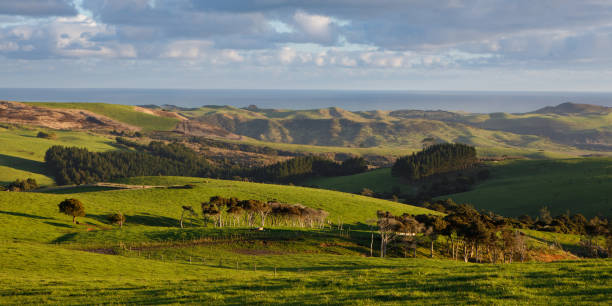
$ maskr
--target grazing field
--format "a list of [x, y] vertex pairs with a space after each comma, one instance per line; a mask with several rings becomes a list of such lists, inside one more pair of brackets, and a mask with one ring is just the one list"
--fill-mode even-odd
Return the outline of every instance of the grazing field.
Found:
[[[396, 214], [406, 213], [429, 213], [433, 211], [389, 201], [331, 191], [299, 187], [194, 178], [153, 177], [124, 180], [132, 184], [161, 185], [192, 184], [196, 187], [192, 189], [147, 189], [96, 191], [79, 193], [72, 193], [69, 189], [52, 191], [54, 193], [16, 193], [4, 192], [0, 193], [0, 221], [4, 229], [0, 237], [29, 241], [47, 242], [70, 241], [107, 241], [111, 240], [140, 241], [150, 230], [165, 230], [169, 227], [178, 226], [182, 205], [191, 205], [199, 211], [200, 203], [206, 201], [212, 196], [218, 195], [226, 197], [234, 196], [242, 199], [277, 200], [292, 203], [298, 203], [315, 208], [322, 208], [330, 213], [329, 220], [335, 223], [341, 222], [356, 228], [374, 218], [377, 210], [388, 210]], [[119, 211], [126, 215], [129, 224], [120, 231], [74, 231], [82, 227], [73, 228], [70, 217], [58, 213], [58, 203], [67, 198], [77, 198], [85, 204], [87, 216], [81, 219], [83, 223], [91, 225], [91, 229], [106, 228], [106, 215]], [[23, 226], [26, 221], [29, 226]]]
[[391, 168], [381, 168], [378, 169], [358, 174], [346, 176], [330, 177], [320, 177], [310, 178], [300, 182], [301, 185], [308, 186], [314, 186], [320, 188], [352, 193], [359, 193], [365, 188], [381, 193], [388, 193], [392, 192], [394, 188], [401, 190], [401, 192], [405, 194], [414, 192], [414, 187], [410, 185], [410, 182], [399, 177], [395, 177], [391, 176]]
[[[91, 253], [54, 246], [7, 242], [0, 247], [0, 255], [3, 259], [0, 265], [0, 304], [46, 303], [63, 304], [133, 303], [140, 304], [158, 303], [253, 304], [335, 304], [368, 305], [384, 303], [389, 304], [517, 304], [605, 304], [610, 302], [612, 270], [612, 260], [603, 260], [497, 265], [460, 263], [446, 260], [410, 259], [399, 258], [393, 259], [367, 258], [347, 255], [313, 254], [272, 254], [246, 255], [224, 252], [209, 252], [202, 257], [192, 257], [192, 264], [184, 258], [157, 258], [118, 256]], [[191, 247], [189, 251], [197, 251], [197, 247]]]
[[48, 131], [44, 129], [29, 129], [13, 127], [8, 128], [4, 127], [0, 127], [0, 142], [3, 144], [0, 148], [0, 183], [5, 183], [19, 179], [24, 179], [30, 177], [36, 179], [39, 185], [49, 185], [53, 184], [53, 180], [49, 175], [44, 164], [44, 156], [47, 149], [54, 145], [72, 146], [85, 147], [93, 151], [104, 151], [117, 149], [111, 145], [115, 140], [102, 136], [84, 132], [62, 131], [53, 131], [57, 137], [56, 139], [47, 139], [35, 137], [39, 131]]
[[[427, 248], [419, 247], [417, 258], [369, 258], [370, 228], [363, 224], [374, 218], [378, 208], [396, 213], [432, 213], [427, 210], [393, 202], [337, 192], [299, 187], [182, 177], [143, 177], [119, 180], [126, 184], [168, 186], [164, 188], [121, 190], [102, 190], [77, 187], [41, 193], [26, 192], [20, 193], [0, 192], [0, 304], [66, 304], [131, 303], [302, 304], [439, 304], [462, 303], [511, 304], [573, 303], [603, 304], [608, 302], [612, 289], [612, 260], [587, 260], [549, 263], [481, 264], [466, 263], [443, 259], [423, 259], [430, 254]], [[341, 219], [346, 230], [340, 231], [335, 228], [321, 229], [271, 228], [259, 233], [246, 228], [204, 228], [201, 220], [187, 220], [185, 230], [178, 227], [181, 205], [192, 205], [199, 211], [199, 204], [212, 195], [232, 196], [265, 200], [274, 199], [325, 209], [330, 212], [329, 220], [336, 223]], [[65, 198], [79, 198], [85, 205], [87, 216], [78, 218], [79, 224], [72, 224], [71, 217], [58, 213], [57, 204]], [[122, 211], [128, 218], [122, 229], [106, 222], [106, 215]], [[173, 186], [190, 184], [194, 187], [183, 189]], [[574, 243], [574, 237], [565, 237], [563, 242]], [[529, 233], [545, 241], [552, 238]], [[373, 250], [376, 257], [378, 244], [376, 239]]]
[[537, 215], [542, 206], [548, 206], [553, 215], [561, 214], [569, 211], [573, 213], [581, 213], [588, 217], [600, 214], [607, 216], [612, 215], [612, 158], [585, 158], [554, 160], [522, 160], [506, 161], [490, 166], [491, 178], [474, 187], [472, 191], [441, 197], [453, 199], [457, 202], [473, 204], [476, 208], [489, 210], [507, 216], [518, 216], [524, 214]]
[[133, 126], [139, 127], [146, 131], [154, 131], [152, 130], [165, 131], [172, 130], [180, 120], [177, 119], [157, 116], [141, 112], [134, 110], [133, 106], [102, 103], [76, 103], [42, 102], [30, 102], [29, 105], [54, 108], [80, 109], [90, 111]]
[[[488, 163], [491, 177], [480, 184], [474, 186], [473, 190], [463, 193], [441, 196], [440, 199], [452, 198], [456, 203], [469, 203], [480, 209], [486, 209], [502, 215], [515, 217], [525, 214], [536, 216], [543, 206], [548, 206], [554, 216], [569, 211], [573, 213], [581, 213], [588, 217], [600, 214], [604, 216], [612, 215], [612, 157], [594, 157], [584, 158], [549, 160], [517, 160]], [[391, 177], [390, 168], [383, 168], [356, 175], [337, 177], [308, 179], [300, 183], [303, 185], [354, 193], [366, 188], [379, 192], [390, 192], [395, 186], [399, 186], [402, 193], [410, 193], [414, 191], [415, 186], [396, 177]]]

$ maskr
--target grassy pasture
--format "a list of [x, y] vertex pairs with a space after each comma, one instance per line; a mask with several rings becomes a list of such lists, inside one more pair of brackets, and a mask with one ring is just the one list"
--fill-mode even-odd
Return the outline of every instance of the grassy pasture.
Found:
[[45, 129], [6, 128], [0, 127], [0, 141], [3, 145], [0, 148], [0, 183], [6, 183], [18, 179], [24, 179], [30, 177], [36, 179], [39, 185], [50, 185], [54, 183], [47, 171], [44, 164], [44, 155], [47, 149], [54, 145], [72, 146], [85, 147], [92, 151], [104, 151], [116, 149], [111, 144], [115, 141], [106, 137], [90, 133], [83, 132], [63, 131], [52, 131], [57, 135], [57, 139], [47, 139], [35, 137], [39, 131]]
[[[0, 304], [44, 303], [63, 304], [134, 303], [138, 304], [161, 303], [252, 304], [350, 304], [354, 305], [391, 304], [519, 304], [608, 304], [612, 290], [612, 260], [599, 260], [547, 263], [531, 263], [502, 265], [468, 264], [446, 260], [369, 258], [347, 255], [314, 254], [244, 255], [215, 250], [202, 253], [190, 263], [184, 258], [164, 257], [134, 257], [97, 254], [46, 245], [7, 242], [0, 249]], [[199, 252], [198, 247], [192, 247], [189, 252]]]
[[442, 198], [451, 198], [458, 202], [465, 202], [473, 204], [477, 208], [490, 210], [503, 215], [516, 216], [523, 214], [537, 215], [541, 207], [548, 206], [553, 215], [561, 214], [567, 211], [571, 213], [581, 213], [588, 217], [600, 214], [607, 216], [612, 215], [612, 158], [586, 158], [555, 160], [522, 160], [506, 161], [490, 166], [491, 178], [476, 186], [473, 190], [463, 193], [446, 196]]
[[[515, 217], [524, 214], [537, 215], [541, 207], [548, 206], [553, 215], [562, 214], [569, 210], [572, 213], [581, 213], [588, 217], [600, 214], [607, 216], [612, 215], [612, 157], [584, 158], [549, 160], [515, 160], [490, 163], [491, 178], [477, 185], [470, 192], [441, 196], [441, 199], [451, 198], [457, 202], [473, 204], [476, 208], [489, 210], [503, 215]], [[389, 192], [395, 186], [400, 186], [403, 193], [409, 193], [415, 188], [399, 178], [391, 177], [390, 168], [384, 168], [356, 175], [326, 178], [315, 178], [306, 180], [301, 184], [346, 192], [359, 192], [365, 187], [377, 192]]]
[[[370, 236], [366, 226], [362, 232], [356, 224], [372, 219], [377, 208], [395, 212], [426, 213], [426, 210], [402, 204], [338, 192], [298, 187], [181, 177], [144, 177], [119, 180], [124, 183], [168, 186], [194, 183], [194, 189], [99, 190], [77, 187], [72, 190], [57, 190], [52, 193], [0, 193], [0, 304], [77, 304], [124, 303], [285, 304], [439, 304], [464, 303], [509, 304], [574, 303], [599, 304], [608, 302], [612, 289], [612, 260], [601, 260], [497, 265], [464, 263], [441, 259], [425, 259], [429, 250], [420, 246], [417, 258], [368, 258]], [[329, 210], [332, 223], [340, 218], [354, 230], [347, 234], [332, 230], [274, 228], [259, 233], [243, 228], [222, 229], [188, 225], [184, 230], [177, 227], [181, 204], [197, 206], [211, 195], [236, 196], [240, 198], [275, 199]], [[85, 203], [87, 216], [78, 219], [81, 224], [73, 225], [70, 217], [58, 213], [57, 204], [68, 196], [80, 199]], [[128, 218], [122, 229], [106, 223], [105, 215], [121, 210]], [[572, 244], [574, 237], [565, 237]]]
[[54, 108], [80, 109], [90, 111], [133, 126], [139, 127], [146, 131], [158, 130], [159, 131], [166, 131], [174, 129], [179, 120], [174, 118], [161, 117], [141, 112], [134, 110], [133, 106], [102, 103], [71, 103], [49, 102], [30, 102], [29, 105]]

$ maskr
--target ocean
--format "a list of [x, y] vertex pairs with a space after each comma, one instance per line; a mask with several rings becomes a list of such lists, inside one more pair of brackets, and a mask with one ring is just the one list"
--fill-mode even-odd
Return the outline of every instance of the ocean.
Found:
[[334, 106], [353, 111], [374, 110], [395, 110], [404, 109], [460, 111], [486, 113], [497, 112], [517, 113], [533, 111], [545, 106], [552, 106], [567, 102], [571, 102], [612, 106], [612, 93], [558, 92], [505, 92], [441, 91], [357, 91], [335, 90], [270, 90], [162, 89], [76, 89], [54, 88], [0, 88], [0, 100], [52, 102], [101, 102], [132, 105], [162, 105], [167, 104], [193, 108], [205, 105], [228, 105], [238, 107], [254, 105], [260, 108], [293, 109], [314, 109]]

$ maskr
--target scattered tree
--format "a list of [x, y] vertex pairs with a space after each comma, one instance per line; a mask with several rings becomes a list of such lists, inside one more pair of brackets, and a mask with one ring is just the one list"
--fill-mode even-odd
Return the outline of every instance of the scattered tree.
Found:
[[59, 212], [69, 215], [73, 217], [73, 223], [77, 224], [76, 220], [76, 217], [80, 217], [85, 216], [85, 209], [83, 203], [77, 199], [66, 199], [59, 204]]

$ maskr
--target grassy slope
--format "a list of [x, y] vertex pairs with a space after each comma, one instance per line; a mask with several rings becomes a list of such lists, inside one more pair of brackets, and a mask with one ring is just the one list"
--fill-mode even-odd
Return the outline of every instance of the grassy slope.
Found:
[[44, 107], [59, 108], [81, 109], [90, 111], [116, 120], [127, 124], [139, 127], [146, 131], [156, 130], [163, 131], [172, 130], [178, 122], [178, 119], [155, 116], [134, 110], [132, 106], [101, 103], [66, 103], [44, 102], [32, 102], [31, 105]]
[[[23, 240], [44, 242], [59, 241], [78, 241], [89, 242], [115, 240], [130, 241], [146, 240], [150, 231], [164, 231], [171, 227], [176, 227], [181, 213], [180, 205], [190, 205], [199, 210], [200, 203], [215, 195], [234, 196], [243, 199], [279, 200], [291, 203], [300, 203], [307, 206], [324, 209], [330, 213], [330, 221], [336, 223], [340, 220], [346, 224], [364, 223], [373, 218], [377, 210], [388, 210], [394, 213], [426, 213], [432, 211], [388, 201], [331, 191], [315, 190], [309, 188], [193, 178], [161, 178], [166, 182], [174, 184], [194, 183], [197, 187], [193, 189], [149, 189], [105, 191], [61, 194], [21, 193], [0, 193], [0, 223], [6, 227], [0, 237]], [[84, 202], [88, 216], [81, 221], [104, 227], [105, 216], [116, 211], [122, 211], [134, 226], [128, 226], [122, 231], [100, 231], [96, 232], [74, 231], [69, 218], [57, 213], [57, 203], [68, 197], [79, 199]], [[130, 179], [129, 183], [161, 184], [159, 177]], [[27, 227], [22, 226], [25, 218], [35, 221]], [[67, 193], [71, 191], [61, 191]]]
[[[371, 128], [350, 132], [355, 126], [344, 126], [339, 135], [320, 126], [301, 125], [289, 127], [291, 138], [315, 144], [322, 140], [336, 139], [332, 144], [342, 140], [347, 146], [356, 146], [370, 137], [377, 138], [380, 146], [367, 148], [363, 150], [350, 148], [353, 152], [368, 151], [388, 155], [404, 155], [420, 148], [422, 139], [430, 136], [442, 141], [467, 143], [478, 147], [482, 156], [501, 155], [516, 155], [534, 158], [562, 158], [594, 153], [551, 141], [547, 138], [531, 135], [533, 132], [522, 135], [502, 131], [506, 125], [513, 127], [522, 127], [522, 120], [536, 120], [536, 125], [531, 127], [532, 131], [550, 128], [547, 124], [569, 131], [588, 130], [610, 130], [609, 124], [605, 124], [611, 116], [566, 116], [543, 114], [468, 114], [463, 118], [463, 122], [481, 124], [487, 121], [493, 130], [488, 130], [471, 126], [449, 122], [415, 118], [407, 119], [390, 116], [388, 112], [381, 112], [376, 116], [367, 116], [363, 113], [355, 113], [335, 108], [312, 110], [264, 110], [252, 111], [231, 107], [209, 106], [198, 109], [180, 112], [190, 118], [204, 117], [215, 114], [238, 118], [245, 120], [272, 120], [283, 126], [290, 119], [307, 119], [328, 120], [341, 118], [356, 123], [401, 123], [406, 125], [404, 131], [390, 134], [386, 131], [375, 131]], [[277, 142], [284, 141], [276, 138], [278, 132], [265, 130], [254, 132], [251, 127], [242, 134], [249, 135], [262, 141], [273, 139]], [[304, 145], [297, 150], [316, 151], [331, 151], [322, 147]], [[340, 144], [332, 150], [338, 152], [345, 152]], [[326, 125], [320, 121], [319, 125]]]
[[[228, 243], [207, 239], [208, 243], [190, 244], [190, 240], [222, 234], [252, 235], [246, 230], [224, 230], [197, 227], [181, 230], [176, 227], [180, 205], [195, 205], [213, 194], [265, 199], [274, 198], [324, 208], [332, 213], [332, 221], [340, 215], [348, 222], [366, 221], [380, 208], [396, 211], [418, 212], [415, 208], [395, 203], [334, 192], [306, 188], [191, 178], [165, 177], [123, 179], [125, 183], [166, 185], [196, 183], [195, 189], [157, 189], [118, 191], [100, 191], [72, 194], [0, 193], [0, 304], [49, 303], [59, 304], [106, 303], [214, 303], [241, 304], [264, 303], [318, 304], [322, 303], [367, 305], [383, 303], [397, 304], [468, 303], [510, 304], [567, 303], [605, 303], [611, 294], [612, 260], [597, 260], [551, 263], [534, 263], [503, 265], [471, 264], [442, 260], [400, 258], [386, 259], [362, 257], [366, 249], [340, 236], [317, 230], [270, 230], [256, 235], [264, 235], [264, 241], [240, 241]], [[67, 197], [75, 197], [84, 200], [88, 216], [80, 219], [81, 225], [71, 225], [70, 218], [57, 212], [57, 203]], [[122, 210], [128, 217], [127, 224], [121, 229], [104, 224], [103, 215]], [[111, 248], [119, 253], [115, 256], [84, 252], [77, 249], [93, 246]], [[427, 250], [419, 249], [419, 257], [427, 256]], [[120, 245], [137, 246], [133, 249], [121, 249]]]
[[121, 304], [126, 303], [147, 304], [151, 303], [280, 304], [335, 304], [368, 305], [384, 303], [393, 304], [447, 304], [451, 303], [484, 304], [564, 304], [569, 303], [606, 304], [611, 292], [612, 260], [600, 260], [539, 264], [535, 263], [503, 265], [466, 264], [443, 260], [409, 259], [386, 259], [331, 255], [276, 255], [242, 256], [234, 254], [219, 265], [219, 258], [227, 254], [208, 254], [204, 263], [196, 262], [190, 264], [182, 258], [178, 260], [102, 255], [47, 246], [18, 243], [5, 243], [0, 249], [3, 260], [0, 265], [0, 304], [48, 303], [61, 304], [106, 303]]
[[[612, 215], [612, 158], [606, 158], [585, 158], [554, 160], [518, 160], [492, 163], [490, 169], [492, 174], [490, 179], [474, 187], [472, 191], [458, 194], [441, 196], [440, 198], [451, 198], [460, 203], [470, 203], [480, 209], [486, 209], [507, 216], [518, 216], [524, 214], [537, 215], [541, 206], [548, 206], [554, 215], [564, 213], [568, 210], [573, 213], [581, 213], [587, 216], [593, 216], [599, 214]], [[390, 168], [385, 168], [350, 176], [326, 178], [315, 178], [302, 181], [304, 185], [348, 192], [360, 192], [364, 187], [379, 192], [390, 192], [394, 185], [402, 187], [402, 192], [412, 192], [412, 188], [400, 179], [390, 176]]]
[[300, 185], [309, 186], [315, 186], [315, 187], [345, 192], [356, 193], [361, 192], [365, 187], [376, 192], [392, 192], [394, 187], [399, 187], [402, 193], [411, 193], [413, 189], [408, 182], [400, 178], [391, 176], [391, 168], [382, 168], [362, 173], [348, 176], [330, 177], [322, 177], [310, 178], [300, 182]]
[[612, 158], [583, 158], [579, 159], [551, 160], [534, 161], [530, 160], [523, 160], [507, 161], [491, 167], [492, 174], [490, 179], [476, 186], [473, 191], [447, 196], [458, 202], [469, 202], [478, 208], [490, 210], [508, 216], [517, 216], [523, 214], [537, 215], [539, 210], [543, 206], [548, 206], [554, 215], [563, 213], [568, 210], [572, 213], [582, 213], [588, 216], [593, 216], [599, 213], [606, 215], [612, 215]]
[[34, 130], [15, 128], [8, 129], [0, 127], [0, 143], [5, 144], [0, 147], [0, 183], [4, 183], [12, 181], [18, 178], [23, 179], [30, 177], [36, 179], [39, 185], [49, 185], [53, 184], [53, 180], [48, 174], [44, 166], [44, 154], [49, 147], [56, 145], [85, 147], [93, 151], [104, 151], [114, 149], [111, 144], [114, 141], [109, 138], [93, 134], [83, 132], [61, 131], [52, 131], [57, 135], [57, 139], [50, 140], [48, 139], [37, 138], [36, 135], [40, 129]]

